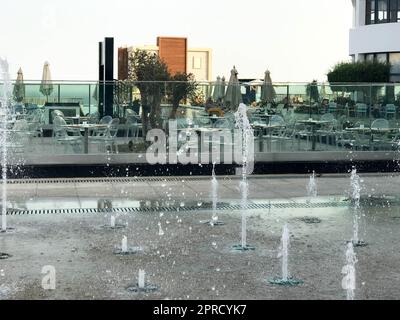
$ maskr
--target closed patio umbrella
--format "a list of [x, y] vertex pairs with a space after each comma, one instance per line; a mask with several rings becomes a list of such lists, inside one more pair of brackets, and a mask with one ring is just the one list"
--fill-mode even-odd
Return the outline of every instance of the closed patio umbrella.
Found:
[[224, 75], [221, 79], [221, 91], [222, 99], [224, 99], [226, 90], [226, 83]]
[[235, 67], [235, 65], [231, 71], [231, 75], [228, 84], [225, 96], [225, 104], [232, 110], [236, 110], [238, 107], [241, 102], [242, 104], [242, 96], [240, 86], [238, 79], [238, 73]]
[[46, 61], [43, 68], [43, 72], [42, 79], [39, 91], [45, 96], [46, 96], [46, 101], [48, 101], [48, 96], [51, 95], [51, 94], [53, 90], [53, 85], [51, 81], [51, 75], [49, 65], [50, 64]]
[[324, 83], [321, 84], [320, 94], [321, 100], [325, 99], [327, 95], [326, 92], [326, 88]]
[[98, 101], [98, 84], [96, 84], [95, 87], [94, 91], [92, 95], [92, 98], [97, 101]]
[[222, 82], [221, 77], [218, 76], [216, 81], [214, 84], [214, 88], [212, 97], [213, 101], [217, 102], [219, 99], [223, 99], [224, 95], [224, 94], [222, 86]]
[[265, 73], [264, 81], [262, 86], [261, 89], [261, 101], [264, 103], [268, 103], [273, 102], [273, 101], [276, 97], [276, 93], [274, 88], [272, 84], [272, 81], [270, 75], [270, 71], [267, 70]]
[[21, 68], [18, 70], [17, 77], [13, 90], [13, 97], [16, 102], [22, 102], [25, 96], [25, 86], [23, 82], [23, 73]]

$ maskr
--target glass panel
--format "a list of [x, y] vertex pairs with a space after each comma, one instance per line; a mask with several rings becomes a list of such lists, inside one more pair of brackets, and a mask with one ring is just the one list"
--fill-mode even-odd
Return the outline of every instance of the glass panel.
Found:
[[374, 11], [375, 5], [375, 1], [373, 0], [367, 0], [366, 3], [366, 24], [368, 25], [375, 22], [375, 9]]
[[375, 24], [376, 23], [376, 19], [375, 14], [376, 13], [375, 8], [375, 4], [376, 6], [375, 0], [371, 0], [373, 1], [370, 1], [370, 8], [369, 15], [370, 19], [369, 19], [371, 24]]
[[383, 63], [389, 62], [387, 60], [387, 54], [385, 53], [378, 53], [380, 54], [376, 54], [376, 61]]
[[388, 21], [388, 0], [378, 0], [378, 23], [384, 23]]
[[366, 54], [365, 56], [365, 60], [368, 61], [372, 62], [373, 60], [374, 62], [374, 54]]
[[389, 56], [389, 61], [392, 65], [392, 67], [391, 72], [394, 73], [400, 74], [400, 53], [390, 53]]
[[400, 1], [398, 0], [390, 0], [390, 22], [400, 22]]

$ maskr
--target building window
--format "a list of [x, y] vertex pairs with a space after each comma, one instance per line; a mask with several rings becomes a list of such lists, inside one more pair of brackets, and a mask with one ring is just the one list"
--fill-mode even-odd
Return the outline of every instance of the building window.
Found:
[[366, 0], [366, 24], [373, 24], [393, 22], [400, 22], [400, 0]]
[[378, 0], [378, 8], [377, 12], [378, 16], [378, 23], [384, 23], [388, 22], [388, 0]]
[[388, 54], [386, 53], [378, 53], [377, 55], [376, 53], [375, 60], [378, 62], [383, 63], [387, 63], [388, 61]]
[[365, 57], [365, 61], [371, 62], [374, 61], [375, 57], [374, 58], [374, 54], [366, 54]]
[[201, 62], [202, 62], [200, 57], [193, 57], [193, 69], [201, 69]]
[[400, 22], [400, 0], [390, 0], [390, 22]]
[[391, 73], [394, 74], [399, 74], [400, 76], [400, 53], [390, 53], [389, 56], [389, 62], [390, 62], [392, 66]]

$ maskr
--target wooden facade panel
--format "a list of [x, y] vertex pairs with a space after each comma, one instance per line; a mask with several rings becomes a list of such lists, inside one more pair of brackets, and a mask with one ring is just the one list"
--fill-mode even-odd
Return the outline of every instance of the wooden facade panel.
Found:
[[118, 48], [118, 80], [126, 80], [128, 77], [128, 48]]
[[178, 72], [187, 72], [186, 66], [187, 58], [187, 38], [167, 37], [157, 37], [157, 44], [159, 48], [159, 55], [162, 60], [168, 65], [169, 70], [171, 74], [175, 74]]

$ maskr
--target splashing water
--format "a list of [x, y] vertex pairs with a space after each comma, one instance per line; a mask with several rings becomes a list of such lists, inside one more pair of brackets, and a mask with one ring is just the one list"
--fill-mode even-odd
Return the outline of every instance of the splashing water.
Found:
[[235, 121], [236, 127], [240, 130], [242, 141], [241, 151], [242, 159], [242, 169], [241, 173], [242, 177], [242, 181], [240, 182], [241, 200], [241, 220], [242, 224], [241, 229], [241, 250], [247, 250], [251, 247], [247, 245], [247, 224], [246, 213], [248, 201], [248, 187], [247, 176], [249, 172], [249, 166], [254, 158], [254, 133], [246, 113], [247, 109], [246, 105], [241, 103], [238, 108], [238, 110], [235, 114]]
[[281, 241], [281, 245], [280, 250], [278, 254], [278, 258], [282, 257], [282, 280], [284, 281], [288, 281], [288, 276], [289, 278], [288, 271], [288, 250], [290, 242], [290, 238], [288, 225], [286, 223], [283, 228]]
[[218, 221], [217, 211], [218, 193], [218, 182], [216, 178], [215, 171], [215, 163], [213, 163], [212, 175], [211, 186], [212, 209], [212, 215], [211, 224], [213, 227], [214, 223]]
[[138, 286], [140, 289], [144, 289], [145, 287], [145, 271], [141, 269], [139, 269], [138, 282]]
[[353, 238], [352, 240], [354, 244], [360, 243], [361, 242], [359, 238], [359, 223], [361, 219], [360, 196], [361, 191], [361, 187], [360, 178], [357, 172], [356, 168], [353, 168], [351, 174], [350, 180], [351, 184], [351, 193], [350, 195], [353, 207]]
[[123, 236], [121, 244], [121, 251], [122, 253], [126, 253], [128, 252], [127, 237], [125, 236]]
[[241, 211], [242, 209], [241, 220], [242, 224], [241, 225], [241, 244], [242, 248], [246, 248], [247, 244], [247, 222], [245, 210], [247, 209], [247, 204], [248, 188], [248, 184], [246, 179], [244, 179], [244, 180], [240, 182], [240, 188], [242, 197], [241, 198]]
[[110, 219], [110, 226], [111, 228], [115, 228], [115, 224], [116, 226], [115, 221], [115, 216], [112, 215]]
[[308, 185], [307, 186], [307, 196], [310, 197], [317, 197], [317, 187], [315, 175], [315, 171], [314, 170], [311, 176], [310, 176]]
[[346, 256], [346, 265], [342, 268], [342, 272], [341, 273], [345, 275], [342, 280], [342, 287], [345, 291], [346, 289], [347, 296], [347, 300], [354, 300], [356, 285], [356, 274], [355, 265], [357, 262], [356, 254], [355, 254], [353, 246], [353, 243], [349, 242], [347, 245]]
[[2, 220], [1, 231], [6, 233], [7, 227], [7, 222], [6, 218], [7, 208], [7, 132], [6, 134], [8, 116], [10, 115], [11, 95], [11, 79], [10, 81], [8, 62], [0, 58], [0, 79], [2, 80], [3, 88], [3, 93], [0, 99], [0, 120], [2, 124], [0, 132], [1, 155], [2, 179]]
[[277, 257], [282, 259], [282, 274], [281, 278], [277, 277], [273, 279], [269, 280], [269, 283], [276, 285], [285, 286], [296, 286], [302, 284], [303, 282], [302, 280], [296, 279], [290, 276], [288, 270], [289, 251], [290, 241], [290, 236], [288, 224], [285, 224], [283, 228], [282, 233], [281, 241], [279, 251]]
[[161, 226], [161, 222], [158, 223], [159, 230], [158, 234], [159, 236], [163, 236], [164, 234], [164, 232]]

